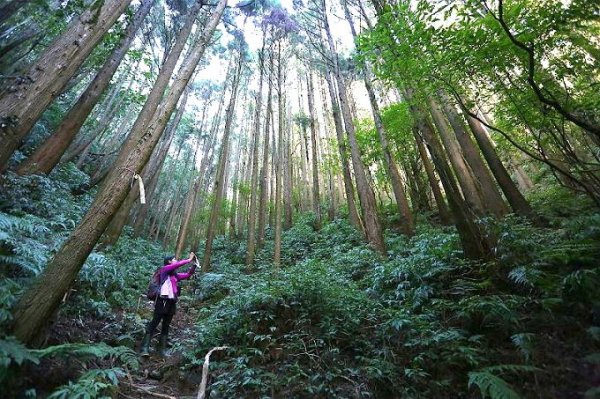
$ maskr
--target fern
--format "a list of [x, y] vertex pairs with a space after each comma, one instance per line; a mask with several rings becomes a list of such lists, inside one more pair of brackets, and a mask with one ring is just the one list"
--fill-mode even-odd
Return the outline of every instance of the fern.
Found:
[[0, 340], [0, 383], [4, 382], [10, 375], [15, 374], [8, 368], [13, 364], [20, 365], [27, 361], [39, 364], [40, 358], [13, 337], [7, 337], [4, 339]]
[[103, 398], [110, 398], [110, 396], [105, 396], [106, 391], [118, 385], [118, 378], [126, 374], [122, 368], [112, 368], [110, 369], [94, 369], [89, 371], [80, 377], [76, 383], [70, 382], [66, 385], [61, 386], [48, 397], [48, 399], [88, 399], [100, 397]]
[[488, 367], [469, 373], [469, 380], [468, 385], [470, 389], [474, 385], [478, 387], [484, 399], [488, 397], [491, 399], [520, 399], [519, 394], [503, 379], [495, 374], [510, 373], [515, 374], [523, 372], [534, 372], [540, 370], [532, 366], [522, 365], [497, 365]]
[[520, 285], [526, 285], [524, 286], [534, 287], [539, 280], [542, 274], [541, 270], [530, 268], [524, 266], [520, 266], [512, 270], [508, 275], [509, 279]]
[[7, 368], [11, 363], [15, 363], [20, 366], [25, 361], [30, 361], [36, 364], [38, 364], [40, 360], [40, 356], [36, 354], [25, 346], [14, 337], [7, 337], [4, 339], [0, 340], [0, 368]]
[[488, 397], [492, 399], [520, 399], [520, 397], [512, 388], [508, 383], [501, 378], [494, 375], [488, 372], [482, 371], [484, 372], [470, 372], [468, 385], [470, 389], [474, 385], [478, 387], [481, 393], [483, 399]]
[[83, 358], [108, 358], [119, 361], [120, 363], [124, 364], [129, 368], [136, 369], [140, 366], [135, 352], [129, 348], [121, 346], [119, 347], [112, 347], [102, 343], [93, 345], [81, 343], [67, 343], [33, 351], [40, 357], [48, 357], [60, 355], [71, 355]]
[[527, 361], [530, 360], [534, 347], [534, 334], [528, 333], [522, 333], [518, 334], [515, 334], [510, 337], [513, 343], [519, 350], [523, 355]]

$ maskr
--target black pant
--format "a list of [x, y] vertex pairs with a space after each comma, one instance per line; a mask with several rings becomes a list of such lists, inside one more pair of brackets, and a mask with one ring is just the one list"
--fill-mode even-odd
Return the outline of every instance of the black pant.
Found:
[[168, 335], [170, 324], [175, 313], [176, 309], [176, 299], [170, 299], [160, 298], [156, 301], [152, 320], [148, 323], [146, 331], [149, 334], [153, 334], [158, 325], [162, 319], [161, 335]]

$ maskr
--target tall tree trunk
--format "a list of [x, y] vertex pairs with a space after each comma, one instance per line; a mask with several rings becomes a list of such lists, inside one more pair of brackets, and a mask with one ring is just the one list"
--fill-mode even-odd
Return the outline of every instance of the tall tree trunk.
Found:
[[5, 93], [0, 100], [0, 140], [3, 144], [0, 148], [0, 172], [5, 169], [11, 156], [48, 106], [64, 89], [77, 70], [108, 30], [125, 10], [129, 4], [131, 0], [95, 0], [90, 7], [71, 23], [67, 31], [54, 41], [28, 70], [25, 74], [26, 78], [17, 80]]
[[[284, 141], [285, 143], [285, 154], [283, 167], [284, 167], [283, 197], [284, 215], [284, 229], [288, 229], [292, 227], [293, 221], [293, 212], [292, 183], [293, 179], [292, 172], [292, 156], [291, 152], [292, 128], [292, 116], [290, 107], [286, 97], [283, 98], [286, 104], [287, 116], [285, 129], [287, 133]], [[283, 76], [283, 82], [279, 81], [279, 90], [281, 94], [281, 88], [286, 79]]]
[[[410, 236], [414, 234], [414, 225], [413, 216], [409, 206], [407, 197], [404, 190], [402, 179], [398, 169], [397, 165], [392, 156], [386, 133], [381, 116], [379, 107], [373, 87], [371, 73], [367, 64], [362, 67], [364, 78], [364, 83], [368, 93], [370, 103], [375, 126], [383, 152], [383, 163], [390, 180], [400, 215], [402, 215], [401, 223], [404, 234]], [[351, 15], [346, 1], [342, 1], [345, 16], [350, 26], [351, 32], [356, 42], [357, 35]]]
[[[270, 128], [272, 113], [272, 79], [271, 77], [273, 69], [273, 57], [271, 51], [270, 60], [268, 84], [267, 103], [264, 130], [263, 152], [260, 182], [260, 195], [258, 205], [258, 220], [257, 245], [259, 248], [263, 246], [267, 219], [267, 213], [269, 205], [269, 189], [273, 190], [274, 185], [272, 183], [269, 188], [270, 173], [269, 166], [273, 163], [269, 163], [270, 132]], [[273, 154], [275, 150], [273, 145]]]
[[58, 163], [70, 144], [81, 128], [94, 107], [107, 87], [126, 54], [145, 18], [156, 0], [145, 0], [139, 7], [132, 21], [129, 25], [120, 43], [113, 51], [84, 92], [63, 118], [63, 120], [54, 133], [28, 158], [18, 167], [17, 174], [37, 174], [41, 173], [48, 174]]
[[[178, 59], [183, 51], [186, 41], [190, 34], [197, 15], [201, 7], [201, 2], [198, 2], [192, 7], [184, 25], [178, 35], [175, 43], [165, 60], [162, 66], [161, 71], [152, 89], [147, 98], [145, 103], [132, 128], [130, 136], [134, 139], [141, 139], [141, 135], [144, 129], [148, 128], [155, 117], [165, 110], [161, 109], [157, 110], [162, 103], [161, 98], [167, 87], [171, 76], [177, 64]], [[103, 244], [107, 245], [116, 243], [127, 220], [129, 214], [137, 196], [139, 187], [136, 183], [126, 199], [122, 204], [116, 215], [116, 219], [112, 221]], [[195, 46], [189, 49], [186, 59], [193, 50], [206, 46], [205, 38], [199, 38]], [[154, 129], [164, 130], [170, 118], [161, 119]], [[133, 140], [127, 140], [123, 145], [122, 151], [130, 151], [133, 146]], [[169, 105], [169, 116], [173, 112], [176, 102]], [[138, 132], [136, 136], [133, 136], [134, 132]]]
[[[321, 210], [320, 203], [319, 180], [319, 172], [317, 154], [317, 132], [315, 107], [314, 102], [314, 88], [312, 80], [312, 72], [306, 76], [307, 82], [307, 92], [310, 121], [311, 141], [312, 181], [312, 197], [313, 211], [315, 215], [315, 226], [317, 230], [321, 228]], [[281, 151], [279, 153], [281, 157]]]
[[120, 205], [127, 195], [132, 174], [140, 171], [148, 160], [163, 130], [155, 128], [168, 119], [191, 77], [222, 15], [226, 5], [226, 0], [219, 0], [204, 30], [202, 43], [196, 45], [188, 58], [183, 62], [171, 88], [161, 104], [160, 111], [153, 118], [147, 129], [140, 132], [135, 131], [130, 135], [131, 145], [125, 145], [104, 185], [100, 189], [96, 197], [82, 220], [49, 263], [44, 272], [24, 294], [15, 306], [12, 333], [16, 338], [25, 343], [30, 344], [43, 332], [47, 322], [59, 305], [61, 300], [73, 282], [86, 259]]
[[[276, 156], [275, 187], [275, 227], [274, 250], [273, 260], [275, 269], [279, 269], [281, 262], [282, 223], [282, 194], [283, 166], [284, 149], [283, 142], [283, 101], [281, 85], [279, 85], [278, 108], [278, 132]], [[281, 40], [278, 41], [278, 79], [281, 83]], [[313, 144], [313, 156], [316, 157], [315, 147]], [[317, 195], [314, 201], [318, 201], [318, 190]], [[315, 129], [313, 125], [313, 137], [315, 134]], [[312, 84], [310, 77], [308, 81]], [[318, 223], [321, 222], [319, 217]]]
[[[190, 179], [191, 183], [186, 197], [182, 218], [177, 237], [176, 244], [175, 257], [179, 259], [183, 252], [189, 229], [195, 204], [199, 193], [202, 181], [202, 174], [196, 172], [197, 153], [199, 149], [199, 142], [196, 148], [195, 153], [193, 158], [192, 169], [193, 172], [191, 178], [196, 175], [194, 179]], [[199, 134], [203, 131], [199, 130]]]
[[420, 156], [424, 166], [433, 195], [437, 205], [441, 223], [447, 225], [452, 223], [452, 218], [438, 184], [435, 174], [433, 166], [431, 163], [421, 137], [416, 127], [413, 130]]
[[[240, 178], [239, 177], [240, 173], [240, 169], [244, 163], [245, 156], [244, 155], [246, 151], [240, 137], [238, 145], [237, 156], [233, 159], [236, 159], [234, 174], [231, 183], [232, 191], [231, 210], [229, 220], [229, 236], [233, 241], [237, 236], [237, 228], [236, 224], [238, 211], [238, 204], [239, 190], [238, 190]], [[246, 127], [241, 131], [246, 132]]]
[[[441, 144], [435, 135], [432, 127], [421, 112], [413, 105], [411, 105], [411, 111], [416, 121], [417, 128], [422, 134], [429, 147], [430, 151], [446, 193], [450, 207], [454, 215], [454, 220], [462, 245], [465, 256], [472, 259], [488, 259], [492, 258], [494, 243], [492, 239], [481, 230], [479, 225], [474, 220], [476, 216], [462, 198], [449, 166], [445, 159], [443, 150]], [[407, 93], [407, 98], [410, 98], [410, 93]]]
[[474, 210], [476, 214], [480, 216], [485, 214], [484, 201], [480, 196], [480, 192], [477, 188], [477, 184], [471, 170], [464, 159], [458, 144], [449, 129], [445, 119], [437, 103], [430, 99], [430, 111], [443, 143], [445, 147], [457, 178], [463, 194], [470, 207]]
[[216, 230], [221, 207], [221, 202], [223, 197], [225, 184], [224, 180], [225, 172], [228, 156], [229, 139], [235, 114], [235, 108], [239, 83], [241, 76], [243, 61], [243, 55], [241, 42], [237, 68], [233, 78], [234, 80], [232, 86], [230, 101], [226, 111], [225, 124], [221, 147], [215, 180], [214, 191], [214, 202], [212, 206], [210, 217], [208, 222], [202, 268], [203, 273], [210, 271], [210, 263], [212, 252], [212, 246]]
[[484, 156], [490, 168], [514, 212], [518, 215], [533, 219], [536, 219], [532, 208], [513, 182], [502, 162], [498, 156], [481, 123], [466, 113], [467, 121]]
[[[251, 267], [254, 263], [257, 238], [256, 226], [257, 222], [257, 203], [260, 204], [261, 191], [258, 187], [258, 161], [260, 129], [260, 118], [262, 107], [262, 94], [264, 74], [264, 61], [265, 33], [263, 30], [263, 38], [261, 50], [259, 54], [259, 88], [257, 93], [252, 138], [253, 136], [252, 152], [251, 156], [252, 161], [250, 185], [250, 202], [248, 214], [248, 228], [246, 260], [246, 264]], [[268, 136], [266, 139], [268, 147]], [[261, 179], [261, 188], [262, 186], [262, 177]]]
[[[122, 203], [118, 211], [112, 219], [105, 232], [104, 238], [102, 240], [102, 247], [116, 244], [129, 218], [130, 212], [138, 197], [140, 192], [139, 182], [136, 180], [133, 185], [126, 198]], [[174, 129], [169, 129], [168, 134], [163, 136], [162, 145], [155, 148], [148, 162], [143, 168], [141, 175], [144, 182], [148, 182], [156, 175], [160, 172], [159, 166], [161, 166], [168, 151], [168, 147], [164, 147], [167, 143], [170, 144], [177, 126], [174, 126]], [[181, 102], [184, 107], [187, 101], [187, 90]], [[165, 130], [163, 126], [167, 124], [168, 120], [166, 120], [156, 128]], [[180, 106], [181, 113], [183, 110]], [[175, 117], [179, 116], [176, 113]], [[161, 157], [162, 161], [158, 158]]]
[[[115, 117], [126, 98], [126, 94], [120, 95], [124, 79], [120, 79], [120, 81], [107, 95], [107, 99], [101, 103], [97, 125], [90, 130], [92, 130], [87, 136], [80, 138], [79, 142], [72, 141], [60, 160], [61, 163], [67, 163], [73, 160], [79, 156], [77, 164], [80, 169], [85, 161], [85, 156], [86, 149], [90, 149], [95, 140], [100, 139], [105, 136], [111, 123], [114, 122]], [[125, 127], [130, 121], [135, 107], [131, 104], [122, 122], [117, 130], [108, 141], [109, 145], [103, 147], [109, 148], [120, 139]], [[125, 93], [128, 93], [133, 84], [134, 79], [130, 79]], [[125, 77], [129, 71], [123, 74]]]
[[[187, 90], [177, 108], [176, 113], [169, 125], [164, 135], [164, 139], [160, 145], [160, 150], [156, 157], [154, 158], [157, 164], [149, 168], [155, 172], [146, 183], [146, 195], [148, 199], [153, 197], [157, 187], [158, 181], [166, 159], [168, 151], [173, 141], [176, 132], [185, 110], [189, 93]], [[139, 237], [141, 234], [144, 222], [150, 205], [140, 207], [139, 212], [138, 211], [134, 225], [134, 236]], [[205, 105], [201, 126], [203, 125], [207, 105]], [[177, 153], [181, 152], [181, 146]]]
[[365, 231], [367, 240], [376, 250], [382, 254], [386, 254], [386, 249], [381, 225], [377, 214], [375, 196], [372, 187], [369, 185], [362, 160], [354, 128], [347, 94], [338, 64], [337, 54], [325, 12], [325, 1], [322, 0], [321, 5], [324, 27], [332, 57], [334, 70], [338, 85], [339, 94], [345, 125], [349, 140], [352, 161], [363, 215], [363, 220], [365, 224]]
[[497, 217], [502, 217], [508, 212], [507, 208], [496, 184], [489, 171], [486, 167], [480, 154], [472, 140], [465, 129], [462, 120], [456, 110], [449, 102], [449, 98], [441, 91], [442, 107], [453, 129], [466, 160], [474, 174], [477, 178], [483, 199], [485, 200], [486, 208], [488, 212]]
[[346, 198], [350, 221], [360, 232], [364, 234], [364, 229], [357, 211], [354, 196], [354, 186], [352, 181], [343, 131], [343, 124], [334, 84], [333, 83], [330, 73], [326, 72], [325, 76], [329, 90], [330, 98], [332, 105], [332, 111], [337, 140], [338, 151], [340, 156], [340, 160], [342, 168], [342, 173]]

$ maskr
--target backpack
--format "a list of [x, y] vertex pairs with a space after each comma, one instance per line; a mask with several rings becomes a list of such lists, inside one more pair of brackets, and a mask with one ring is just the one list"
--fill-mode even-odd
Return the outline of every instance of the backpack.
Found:
[[161, 288], [160, 273], [160, 269], [162, 268], [158, 268], [153, 274], [149, 284], [146, 296], [147, 296], [147, 299], [152, 300], [156, 300], [158, 297], [160, 293]]

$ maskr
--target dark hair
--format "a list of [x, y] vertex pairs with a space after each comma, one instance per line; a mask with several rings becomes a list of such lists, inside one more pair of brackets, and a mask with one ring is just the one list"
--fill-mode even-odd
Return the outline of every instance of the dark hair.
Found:
[[172, 255], [168, 255], [170, 256], [165, 256], [164, 259], [164, 265], [168, 265], [171, 261], [172, 260], [176, 257]]

